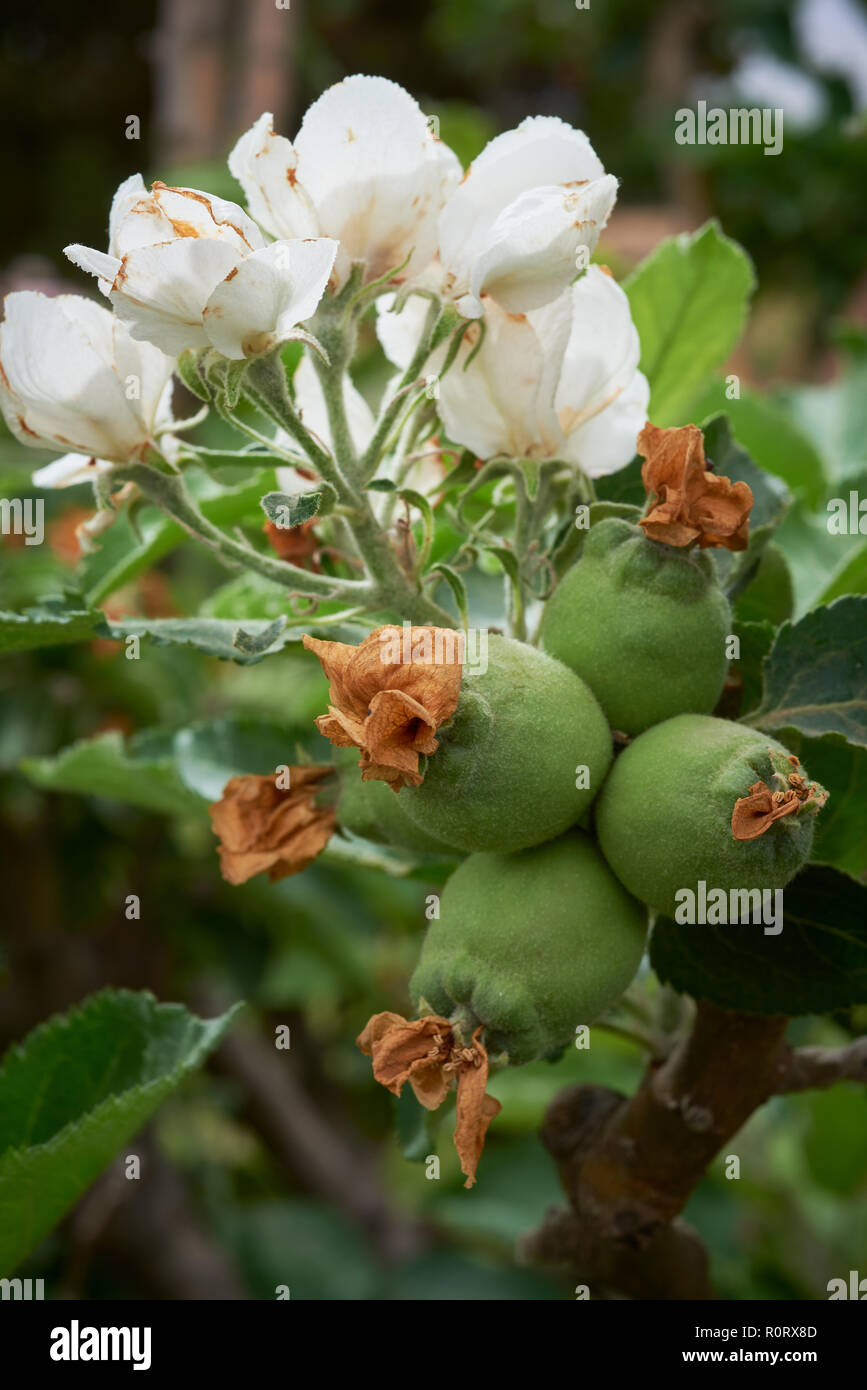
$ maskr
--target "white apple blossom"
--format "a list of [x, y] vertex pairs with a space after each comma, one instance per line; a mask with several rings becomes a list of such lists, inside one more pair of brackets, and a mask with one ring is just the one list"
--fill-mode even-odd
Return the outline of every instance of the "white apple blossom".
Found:
[[144, 461], [163, 436], [177, 426], [171, 415], [171, 379], [175, 361], [152, 345], [133, 341], [126, 329], [106, 308], [80, 296], [64, 295], [52, 298], [32, 290], [7, 295], [4, 320], [0, 326], [0, 408], [10, 429], [22, 443], [35, 447], [62, 445], [68, 452], [33, 475], [37, 487], [52, 488], [78, 483], [117, 464]]
[[354, 75], [327, 89], [307, 111], [294, 143], [274, 133], [272, 115], [266, 112], [235, 146], [229, 158], [229, 168], [244, 189], [251, 213], [273, 237], [328, 236], [340, 241], [335, 273], [338, 284], [342, 284], [353, 261], [365, 262], [367, 282], [406, 263], [398, 277], [406, 281], [424, 270], [435, 257], [437, 246], [437, 218], [448, 191], [457, 184], [462, 170], [454, 153], [432, 133], [429, 122], [413, 98], [397, 84], [381, 77]]
[[[499, 454], [517, 458], [556, 459], [574, 463], [592, 477], [614, 472], [635, 455], [636, 438], [646, 419], [650, 387], [639, 369], [640, 347], [626, 295], [606, 271], [596, 265], [548, 306], [523, 314], [509, 314], [494, 301], [485, 301], [484, 340], [472, 360], [468, 361], [483, 328], [472, 324], [457, 359], [439, 384], [439, 410], [447, 435], [485, 460]], [[410, 358], [421, 327], [419, 301], [410, 299], [401, 313], [379, 312], [378, 335], [390, 359], [403, 366]]]
[[541, 307], [556, 298], [577, 275], [579, 250], [586, 247], [588, 261], [616, 200], [617, 180], [606, 173], [587, 136], [556, 117], [530, 117], [517, 128], [495, 137], [470, 166], [444, 208], [439, 223], [439, 250], [444, 276], [442, 288], [466, 317], [477, 317], [483, 312], [482, 295], [488, 296], [509, 312], [522, 313]]
[[284, 239], [267, 245], [257, 225], [235, 204], [193, 189], [171, 188], [157, 181], [149, 194], [139, 174], [120, 185], [112, 204], [108, 253], [77, 245], [66, 246], [65, 253], [74, 264], [98, 277], [99, 283], [135, 339], [149, 341], [175, 357], [188, 348], [214, 347], [226, 357], [236, 360], [267, 353], [289, 339], [298, 325], [312, 315], [327, 285], [338, 248], [335, 242], [326, 238]]

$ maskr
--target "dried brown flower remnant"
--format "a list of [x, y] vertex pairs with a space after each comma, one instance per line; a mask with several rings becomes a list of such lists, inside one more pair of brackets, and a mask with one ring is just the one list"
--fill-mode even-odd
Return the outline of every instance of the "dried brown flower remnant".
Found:
[[310, 560], [310, 568], [315, 572], [321, 572], [319, 554], [322, 548], [321, 543], [314, 530], [315, 518], [290, 528], [284, 528], [271, 521], [265, 523], [263, 529], [269, 543], [280, 559], [289, 561], [301, 567], [306, 567], [306, 562]]
[[750, 487], [743, 481], [732, 483], [728, 478], [716, 475], [707, 468], [702, 431], [695, 425], [664, 429], [648, 423], [638, 437], [637, 450], [643, 458], [642, 481], [652, 502], [646, 515], [639, 523], [649, 538], [676, 547], [684, 547], [697, 543], [700, 548], [723, 547], [733, 551], [745, 550], [748, 542], [749, 515], [754, 499]]
[[[808, 783], [800, 772], [793, 770], [785, 779], [778, 773], [775, 778], [785, 785], [774, 791], [762, 780], [750, 786], [749, 796], [736, 800], [732, 816], [732, 832], [735, 840], [746, 841], [757, 839], [766, 832], [775, 821], [808, 809], [819, 810], [826, 802], [829, 794], [816, 783]], [[788, 759], [794, 770], [800, 766], [798, 759], [791, 754]]]
[[418, 785], [424, 780], [419, 768], [419, 754], [433, 754], [439, 745], [435, 733], [455, 712], [461, 687], [464, 634], [445, 628], [384, 626], [370, 633], [359, 646], [304, 637], [304, 645], [318, 656], [330, 684], [329, 712], [316, 720], [320, 732], [338, 747], [357, 746], [361, 752], [362, 780], [384, 780], [396, 793], [405, 785]]
[[231, 884], [237, 885], [266, 870], [272, 882], [306, 869], [326, 845], [336, 826], [334, 809], [317, 807], [314, 798], [324, 780], [334, 772], [330, 766], [310, 765], [289, 768], [288, 789], [278, 786], [275, 775], [245, 775], [231, 778], [224, 788], [221, 798], [209, 807], [214, 832], [220, 841], [219, 850], [222, 876]]
[[463, 1046], [456, 1038], [448, 1020], [434, 1015], [410, 1022], [396, 1013], [384, 1012], [372, 1017], [356, 1041], [360, 1049], [372, 1058], [374, 1078], [399, 1097], [404, 1083], [409, 1082], [420, 1104], [430, 1110], [436, 1109], [457, 1084], [457, 1116], [454, 1140], [468, 1188], [475, 1184], [476, 1172], [490, 1122], [500, 1110], [500, 1103], [486, 1093], [489, 1069], [487, 1052], [480, 1040], [482, 1024], [474, 1031], [470, 1046]]

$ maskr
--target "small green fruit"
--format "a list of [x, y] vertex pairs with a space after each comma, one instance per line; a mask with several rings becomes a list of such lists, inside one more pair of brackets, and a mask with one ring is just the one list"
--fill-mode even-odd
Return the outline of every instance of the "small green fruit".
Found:
[[497, 635], [489, 636], [486, 671], [465, 666], [459, 700], [452, 723], [438, 730], [439, 749], [422, 761], [423, 783], [400, 791], [402, 806], [413, 820], [429, 832], [464, 851], [518, 850], [555, 838], [578, 820], [598, 792], [612, 758], [611, 734], [603, 714], [589, 687], [564, 665], [527, 644]]
[[598, 841], [611, 867], [630, 892], [664, 916], [675, 916], [678, 890], [695, 890], [702, 880], [709, 889], [782, 889], [809, 858], [814, 828], [814, 814], [808, 810], [774, 822], [757, 840], [735, 840], [731, 824], [734, 802], [749, 795], [751, 786], [760, 781], [775, 786], [770, 750], [785, 758], [788, 750], [774, 740], [742, 725], [706, 716], [682, 715], [646, 731], [618, 757], [595, 806]]
[[611, 728], [634, 736], [654, 724], [684, 712], [710, 713], [720, 696], [727, 672], [725, 640], [731, 629], [731, 613], [707, 552], [680, 550], [648, 540], [639, 527], [621, 519], [609, 518], [590, 528], [580, 559], [566, 574], [546, 605], [541, 632], [542, 647], [565, 663], [588, 683], [605, 711]]
[[457, 851], [423, 829], [406, 814], [399, 794], [395, 794], [384, 782], [376, 780], [363, 781], [358, 767], [359, 751], [353, 748], [339, 751], [337, 762], [340, 769], [340, 789], [336, 809], [338, 825], [376, 844], [386, 844], [405, 849], [455, 858], [459, 856]]
[[450, 1018], [456, 1009], [469, 1011], [486, 1029], [486, 1045], [490, 1054], [508, 1054], [509, 1063], [517, 1065], [553, 1053], [567, 1044], [578, 1025], [589, 1023], [620, 997], [635, 975], [642, 957], [647, 924], [645, 911], [616, 880], [591, 839], [575, 829], [557, 840], [517, 854], [479, 854], [470, 856], [451, 876], [441, 896], [440, 917], [429, 926], [418, 967], [410, 980], [410, 993], [417, 1010]]

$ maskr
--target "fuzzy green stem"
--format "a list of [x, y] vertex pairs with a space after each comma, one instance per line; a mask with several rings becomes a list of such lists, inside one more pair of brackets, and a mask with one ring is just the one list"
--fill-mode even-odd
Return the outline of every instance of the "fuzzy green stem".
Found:
[[370, 603], [375, 596], [368, 581], [342, 579], [313, 573], [281, 560], [262, 554], [244, 543], [228, 536], [202, 514], [187, 490], [181, 475], [163, 473], [147, 465], [137, 463], [118, 471], [118, 476], [136, 483], [144, 495], [192, 536], [210, 548], [227, 568], [234, 569], [244, 568], [255, 571], [293, 592], [320, 599], [339, 597], [356, 603]]
[[428, 309], [418, 346], [397, 387], [394, 395], [378, 421], [374, 434], [360, 462], [360, 476], [365, 482], [373, 477], [380, 462], [393, 428], [402, 412], [405, 392], [414, 385], [430, 352], [430, 346], [436, 324], [442, 310], [439, 301], [432, 300]]

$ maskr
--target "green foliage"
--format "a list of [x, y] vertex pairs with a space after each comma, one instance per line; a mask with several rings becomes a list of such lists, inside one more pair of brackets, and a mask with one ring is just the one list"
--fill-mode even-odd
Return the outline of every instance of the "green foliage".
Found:
[[665, 918], [656, 923], [651, 940], [651, 964], [661, 979], [679, 990], [723, 1007], [761, 1014], [798, 1014], [826, 1012], [867, 1001], [867, 888], [830, 868], [810, 865], [785, 889], [783, 931], [778, 935], [766, 934], [762, 925], [755, 923], [722, 926], [678, 924]]
[[85, 641], [93, 637], [102, 618], [100, 611], [62, 606], [59, 600], [56, 605], [47, 603], [39, 608], [31, 608], [22, 613], [0, 613], [0, 649], [3, 653], [30, 650], [37, 648], [56, 646], [63, 643]]
[[41, 1026], [7, 1056], [0, 1071], [0, 1273], [6, 1275], [42, 1240], [76, 1199], [190, 1072], [199, 1067], [227, 1030], [236, 1010], [205, 1022], [178, 1005], [159, 1004], [151, 995], [106, 989], [70, 1013]]
[[111, 732], [74, 744], [54, 757], [24, 759], [20, 767], [32, 781], [46, 791], [69, 792], [115, 800], [168, 815], [201, 811], [201, 801], [184, 784], [175, 761], [170, 755], [137, 757], [125, 744], [120, 733]]
[[755, 284], [754, 268], [741, 247], [722, 234], [716, 222], [710, 222], [696, 233], [667, 240], [656, 249], [630, 277], [625, 286], [642, 347], [641, 367], [651, 384], [650, 415], [656, 425], [681, 425], [690, 402], [735, 347], [744, 325], [748, 302]]
[[827, 607], [815, 610], [797, 623], [784, 623], [764, 664], [765, 686], [762, 703], [750, 717], [750, 723], [759, 729], [779, 730], [793, 727], [809, 737], [838, 732], [850, 743], [867, 746], [867, 599], [863, 595], [840, 598]]

